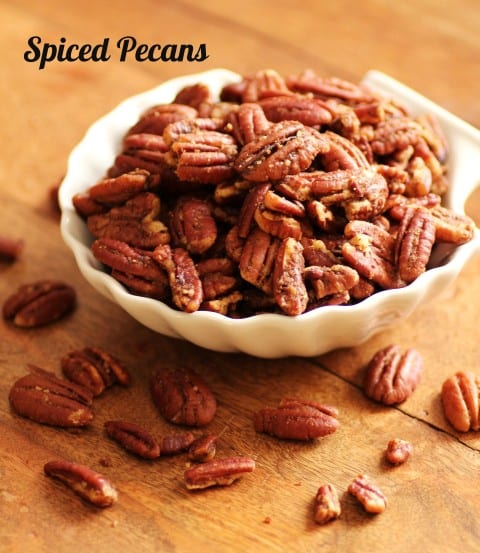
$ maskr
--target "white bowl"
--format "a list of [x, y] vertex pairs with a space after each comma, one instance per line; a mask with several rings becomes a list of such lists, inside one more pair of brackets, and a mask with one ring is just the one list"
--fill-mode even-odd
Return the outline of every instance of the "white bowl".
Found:
[[[410, 315], [419, 305], [439, 295], [457, 276], [469, 258], [480, 251], [480, 233], [477, 228], [473, 240], [457, 248], [446, 264], [428, 270], [405, 288], [378, 292], [354, 306], [326, 306], [295, 317], [277, 314], [262, 314], [243, 319], [234, 319], [215, 313], [204, 311], [186, 313], [174, 310], [160, 301], [130, 294], [120, 283], [105, 272], [90, 250], [92, 239], [84, 222], [75, 211], [72, 204], [74, 194], [84, 191], [104, 176], [119, 150], [123, 135], [138, 119], [141, 113], [155, 104], [172, 101], [176, 93], [184, 86], [201, 82], [208, 84], [217, 95], [225, 83], [241, 80], [241, 76], [226, 70], [218, 69], [171, 80], [151, 90], [128, 99], [92, 125], [81, 142], [71, 151], [66, 175], [60, 187], [59, 199], [62, 212], [61, 231], [66, 244], [71, 248], [82, 275], [97, 291], [118, 304], [127, 312], [145, 326], [161, 334], [187, 340], [202, 347], [221, 352], [242, 352], [263, 358], [275, 358], [292, 355], [308, 357], [318, 355], [339, 347], [350, 347], [360, 344], [373, 335]], [[466, 200], [480, 181], [480, 132], [417, 93], [384, 74], [370, 70], [362, 80], [378, 91], [402, 101], [414, 114], [431, 112], [437, 116], [449, 142], [450, 150], [449, 165], [450, 187], [444, 205], [462, 214]]]

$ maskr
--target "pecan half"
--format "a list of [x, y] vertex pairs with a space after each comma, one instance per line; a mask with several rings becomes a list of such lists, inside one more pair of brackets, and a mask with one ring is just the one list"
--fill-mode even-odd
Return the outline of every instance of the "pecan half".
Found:
[[214, 460], [200, 464], [186, 470], [184, 474], [184, 479], [185, 485], [189, 490], [202, 489], [214, 486], [228, 486], [240, 478], [245, 474], [254, 471], [255, 467], [255, 461], [251, 458], [239, 456]]
[[328, 435], [336, 431], [339, 425], [337, 409], [322, 405], [316, 402], [297, 399], [285, 398], [279, 404], [278, 408], [264, 408], [254, 414], [254, 427], [257, 432], [263, 432], [282, 439], [310, 440]]
[[230, 135], [216, 131], [198, 130], [198, 131], [182, 134], [170, 145], [169, 156], [170, 163], [175, 167], [176, 175], [183, 181], [193, 181], [203, 184], [218, 184], [234, 176], [233, 162], [237, 154], [237, 146], [234, 139]]
[[428, 209], [417, 209], [410, 206], [406, 211], [397, 233], [395, 252], [398, 267], [399, 275], [405, 282], [412, 282], [425, 271], [428, 263], [433, 245], [435, 241], [435, 225]]
[[197, 115], [197, 110], [190, 106], [177, 103], [161, 104], [150, 108], [144, 112], [137, 123], [129, 130], [127, 134], [149, 133], [154, 134], [161, 135], [166, 127], [170, 124], [176, 121], [188, 119], [194, 119]]
[[3, 315], [5, 319], [12, 321], [14, 325], [24, 328], [33, 328], [52, 323], [62, 318], [72, 311], [76, 305], [76, 292], [72, 287], [60, 281], [52, 280], [41, 280], [33, 283], [20, 286], [16, 292], [7, 298], [3, 306]]
[[273, 291], [272, 286], [272, 275], [275, 262], [280, 245], [280, 241], [274, 237], [258, 228], [254, 228], [248, 236], [244, 244], [239, 262], [239, 267], [240, 273], [243, 279], [265, 292], [266, 294], [271, 295]]
[[182, 248], [172, 248], [168, 245], [157, 246], [153, 253], [153, 258], [167, 273], [172, 296], [173, 303], [181, 310], [190, 313], [198, 310], [203, 300], [203, 291], [202, 284], [194, 263], [192, 259], [186, 250]]
[[272, 278], [273, 294], [277, 304], [284, 312], [291, 316], [300, 314], [304, 312], [307, 306], [308, 300], [308, 296], [303, 278], [304, 263], [304, 259], [302, 254], [303, 250], [301, 243], [293, 238], [287, 238], [281, 242], [274, 265]]
[[376, 352], [368, 365], [363, 385], [366, 396], [385, 405], [391, 405], [403, 402], [413, 393], [420, 379], [423, 368], [423, 360], [419, 353], [413, 348], [406, 350], [403, 354], [398, 344], [392, 344]]
[[118, 500], [118, 494], [116, 490], [107, 478], [101, 474], [84, 465], [63, 460], [54, 460], [47, 462], [44, 466], [44, 471], [47, 476], [54, 478], [62, 482], [70, 488], [77, 494], [89, 503], [97, 507], [103, 508], [112, 506]]
[[149, 172], [145, 170], [138, 169], [112, 178], [105, 178], [89, 188], [88, 195], [92, 201], [108, 205], [120, 205], [131, 199], [141, 192], [147, 191], [155, 187], [158, 183], [158, 178], [151, 176]]
[[243, 147], [234, 162], [235, 169], [248, 181], [263, 182], [269, 180], [279, 180], [288, 175], [298, 173], [309, 168], [315, 157], [321, 152], [325, 152], [329, 149], [328, 142], [315, 129], [305, 126], [298, 122], [292, 121], [282, 121], [271, 125], [265, 134], [250, 142]]
[[173, 242], [177, 246], [182, 247], [191, 253], [196, 254], [201, 254], [205, 252], [215, 243], [217, 236], [217, 226], [212, 214], [212, 209], [208, 202], [202, 199], [194, 197], [182, 197], [177, 200], [173, 209], [170, 213], [170, 226]]
[[385, 454], [386, 459], [390, 464], [394, 465], [398, 465], [402, 464], [407, 461], [413, 452], [413, 447], [411, 443], [405, 440], [396, 438], [388, 441], [387, 448]]
[[376, 484], [368, 477], [366, 475], [360, 474], [352, 481], [348, 488], [348, 492], [352, 495], [359, 501], [366, 512], [376, 514], [382, 513], [386, 509], [387, 503], [387, 498]]
[[126, 450], [146, 459], [154, 459], [160, 456], [161, 449], [160, 445], [153, 435], [141, 426], [127, 421], [119, 420], [112, 420], [104, 422], [104, 427], [107, 435], [116, 441]]
[[338, 518], [341, 513], [341, 508], [337, 490], [332, 484], [327, 484], [320, 486], [314, 500], [314, 519], [317, 524], [325, 524]]
[[180, 368], [175, 370], [158, 372], [153, 376], [150, 387], [153, 400], [161, 414], [169, 422], [191, 426], [204, 426], [211, 422], [215, 414], [217, 405], [215, 397], [203, 379], [195, 371]]
[[480, 430], [480, 377], [469, 371], [459, 371], [454, 375], [445, 380], [442, 387], [441, 394], [443, 409], [445, 417], [450, 424], [457, 430], [461, 432], [476, 431]]
[[64, 427], [81, 427], [90, 423], [94, 417], [91, 407], [93, 397], [90, 391], [82, 386], [66, 380], [58, 378], [54, 374], [37, 367], [30, 365], [31, 373], [20, 378], [13, 385], [9, 393], [9, 402], [14, 411], [20, 415], [42, 424]]
[[116, 383], [126, 386], [130, 384], [130, 376], [126, 368], [113, 356], [97, 347], [87, 347], [80, 350], [72, 351], [62, 358], [60, 363], [63, 373], [70, 381], [75, 382], [89, 389], [94, 396], [100, 395], [106, 388]]

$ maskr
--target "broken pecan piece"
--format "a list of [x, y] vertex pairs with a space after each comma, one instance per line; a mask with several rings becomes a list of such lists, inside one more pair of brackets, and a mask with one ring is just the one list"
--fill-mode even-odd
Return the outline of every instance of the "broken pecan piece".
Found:
[[366, 512], [374, 514], [382, 513], [386, 509], [387, 503], [386, 497], [377, 485], [368, 477], [366, 475], [360, 474], [352, 481], [348, 488], [348, 492], [352, 495], [359, 501]]
[[388, 441], [387, 448], [385, 454], [386, 459], [390, 464], [394, 465], [398, 465], [402, 464], [408, 460], [411, 455], [413, 451], [413, 447], [411, 443], [405, 440], [396, 438]]
[[341, 508], [337, 490], [332, 484], [327, 484], [320, 486], [314, 500], [314, 519], [317, 524], [325, 524], [338, 518], [341, 513]]
[[336, 431], [339, 425], [337, 408], [322, 405], [316, 402], [297, 399], [285, 398], [279, 404], [278, 408], [264, 408], [254, 414], [254, 427], [256, 431], [266, 433], [281, 439], [310, 440], [328, 435]]
[[423, 360], [419, 353], [413, 348], [406, 350], [403, 354], [398, 344], [392, 344], [376, 352], [367, 367], [363, 385], [366, 396], [385, 405], [391, 405], [403, 402], [411, 395], [417, 386], [423, 369]]
[[191, 370], [179, 369], [157, 372], [152, 379], [150, 387], [153, 401], [164, 418], [170, 422], [177, 424], [182, 424], [190, 426], [205, 426], [213, 419], [217, 406], [215, 398], [205, 382], [198, 374]]

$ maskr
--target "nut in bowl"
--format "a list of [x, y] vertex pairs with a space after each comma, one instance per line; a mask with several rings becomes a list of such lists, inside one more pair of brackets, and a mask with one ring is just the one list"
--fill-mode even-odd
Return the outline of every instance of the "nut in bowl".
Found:
[[118, 304], [142, 324], [159, 333], [222, 352], [242, 352], [264, 358], [319, 355], [333, 349], [355, 345], [411, 314], [419, 304], [438, 296], [455, 279], [468, 259], [480, 249], [479, 231], [464, 211], [465, 201], [480, 181], [480, 132], [388, 76], [371, 70], [358, 86], [336, 78], [322, 78], [309, 71], [288, 79], [269, 69], [247, 77], [220, 69], [174, 79], [129, 99], [92, 125], [70, 156], [67, 172], [60, 188], [61, 230], [83, 276], [96, 290]]

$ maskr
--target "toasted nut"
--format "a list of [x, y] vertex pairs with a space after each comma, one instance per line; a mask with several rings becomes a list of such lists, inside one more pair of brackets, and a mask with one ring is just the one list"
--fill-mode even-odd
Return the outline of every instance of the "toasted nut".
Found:
[[194, 467], [186, 470], [184, 474], [184, 479], [186, 487], [191, 490], [198, 489], [202, 489], [214, 486], [228, 486], [238, 479], [246, 473], [251, 472], [255, 469], [255, 463], [253, 459], [246, 457], [230, 457], [211, 461], [197, 465]]
[[387, 446], [386, 453], [386, 458], [388, 462], [394, 465], [398, 465], [406, 462], [413, 452], [413, 447], [411, 443], [405, 440], [396, 438], [389, 441]]
[[362, 505], [365, 511], [375, 514], [382, 513], [386, 508], [387, 504], [387, 500], [384, 494], [370, 478], [362, 474], [360, 474], [352, 481], [348, 488], [348, 492], [356, 498]]
[[69, 487], [76, 493], [92, 505], [103, 508], [112, 506], [118, 500], [118, 494], [116, 490], [108, 480], [102, 475], [83, 465], [62, 460], [56, 460], [45, 463], [44, 467], [44, 471], [46, 475], [57, 479], [61, 481]]
[[324, 524], [333, 520], [339, 517], [341, 513], [341, 508], [336, 488], [331, 483], [320, 486], [317, 492], [314, 503], [314, 520], [319, 524]]
[[104, 422], [104, 427], [108, 435], [119, 443], [125, 449], [141, 457], [148, 459], [154, 459], [160, 456], [161, 449], [159, 444], [152, 434], [139, 425], [130, 422], [118, 420], [112, 420]]

